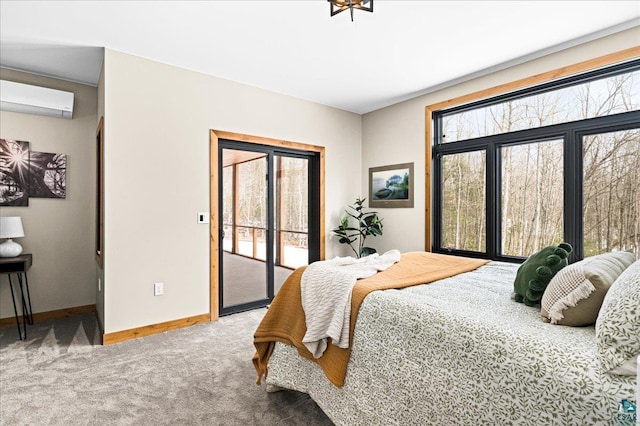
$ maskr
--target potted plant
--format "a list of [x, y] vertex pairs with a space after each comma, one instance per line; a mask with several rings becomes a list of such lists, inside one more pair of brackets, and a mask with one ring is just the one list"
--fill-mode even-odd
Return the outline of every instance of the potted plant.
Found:
[[[340, 237], [339, 242], [342, 244], [348, 244], [358, 258], [372, 254], [377, 252], [374, 248], [364, 246], [365, 241], [368, 236], [374, 236], [382, 235], [383, 226], [382, 221], [378, 216], [377, 212], [364, 212], [363, 205], [366, 199], [357, 198], [354, 204], [348, 207], [345, 211], [346, 215], [341, 218], [341, 224], [330, 232]], [[355, 219], [355, 224], [351, 224]]]

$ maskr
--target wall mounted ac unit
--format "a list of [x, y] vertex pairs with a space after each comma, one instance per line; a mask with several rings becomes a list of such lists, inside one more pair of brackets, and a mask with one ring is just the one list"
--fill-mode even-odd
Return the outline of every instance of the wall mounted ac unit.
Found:
[[9, 111], [42, 115], [64, 118], [72, 118], [74, 98], [74, 93], [58, 90], [13, 82], [4, 80], [0, 80], [0, 109]]

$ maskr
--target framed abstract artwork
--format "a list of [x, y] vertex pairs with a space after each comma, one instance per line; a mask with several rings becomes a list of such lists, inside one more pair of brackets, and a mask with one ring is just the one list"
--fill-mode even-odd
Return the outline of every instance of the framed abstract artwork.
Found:
[[29, 206], [29, 198], [66, 198], [66, 180], [67, 158], [66, 154], [47, 153], [30, 151], [29, 142], [5, 139], [0, 139], [0, 206]]
[[66, 198], [66, 164], [67, 160], [65, 154], [60, 154], [36, 152], [32, 151], [30, 154], [29, 183], [29, 196], [41, 198]]
[[29, 206], [29, 142], [16, 140], [0, 139], [0, 206]]

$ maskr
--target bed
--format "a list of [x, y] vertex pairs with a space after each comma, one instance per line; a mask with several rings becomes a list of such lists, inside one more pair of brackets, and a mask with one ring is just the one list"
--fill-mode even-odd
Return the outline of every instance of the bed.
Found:
[[621, 376], [604, 373], [599, 360], [594, 327], [565, 327], [542, 322], [539, 310], [513, 301], [513, 283], [518, 265], [500, 262], [490, 262], [473, 270], [427, 284], [369, 293], [360, 305], [352, 337], [349, 357], [343, 387], [330, 382], [318, 363], [300, 355], [299, 348], [278, 341], [274, 344], [268, 360], [267, 390], [292, 389], [309, 394], [336, 425], [470, 425], [481, 424], [504, 425], [614, 425], [619, 402], [623, 399], [633, 399], [637, 381], [636, 376]]

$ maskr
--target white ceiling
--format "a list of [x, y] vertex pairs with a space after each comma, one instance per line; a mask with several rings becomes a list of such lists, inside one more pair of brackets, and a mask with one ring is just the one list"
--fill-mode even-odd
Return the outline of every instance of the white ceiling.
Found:
[[453, 81], [459, 81], [602, 36], [640, 25], [640, 1], [451, 1], [423, 1], [375, 0], [373, 13], [355, 11], [353, 23], [346, 12], [330, 18], [326, 0], [252, 1], [22, 1], [1, 0], [0, 5], [0, 66], [96, 85], [101, 65], [103, 47], [120, 51], [350, 111], [364, 113], [422, 94]]

